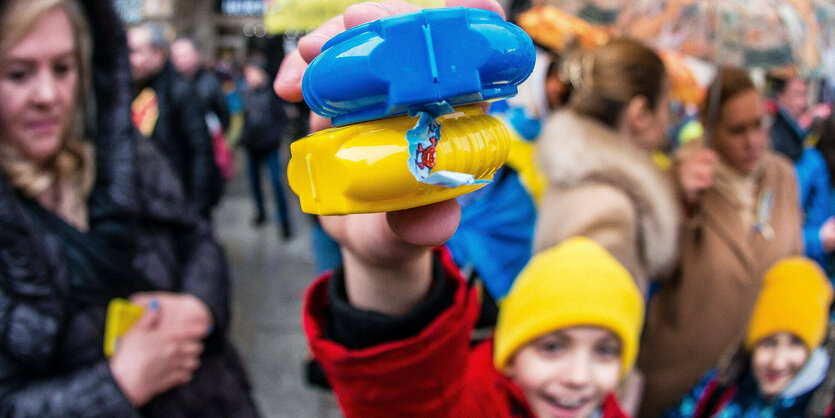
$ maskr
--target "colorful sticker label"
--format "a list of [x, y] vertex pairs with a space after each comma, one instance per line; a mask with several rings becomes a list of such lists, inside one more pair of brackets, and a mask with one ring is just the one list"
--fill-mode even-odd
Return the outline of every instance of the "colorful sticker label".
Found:
[[774, 194], [771, 190], [767, 190], [763, 194], [759, 203], [757, 213], [757, 219], [754, 225], [754, 230], [759, 233], [769, 242], [774, 236], [774, 231], [770, 224], [771, 215], [774, 204]]
[[441, 170], [433, 171], [436, 163], [437, 145], [442, 139], [441, 126], [436, 118], [455, 111], [446, 101], [425, 106], [422, 110], [415, 112], [412, 116], [420, 115], [418, 122], [406, 135], [409, 152], [409, 169], [417, 181], [427, 184], [453, 188], [466, 185], [485, 184], [491, 182], [488, 180], [479, 180], [470, 174]]

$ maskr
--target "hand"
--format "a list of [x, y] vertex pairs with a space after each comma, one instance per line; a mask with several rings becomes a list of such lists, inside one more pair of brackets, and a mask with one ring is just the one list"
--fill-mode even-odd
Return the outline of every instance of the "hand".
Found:
[[172, 388], [189, 382], [200, 363], [199, 357], [203, 350], [201, 341], [202, 336], [170, 332], [160, 326], [163, 315], [163, 308], [159, 306], [155, 309], [149, 308], [131, 329], [120, 339], [114, 355], [109, 359], [109, 366], [114, 379], [130, 403], [137, 408], [142, 406], [155, 396]]
[[207, 337], [213, 325], [213, 319], [210, 311], [204, 302], [192, 295], [185, 293], [155, 292], [136, 293], [130, 297], [130, 302], [149, 309], [151, 302], [155, 300], [159, 305], [161, 314], [160, 327], [170, 332], [201, 336], [200, 339]]
[[[431, 284], [431, 247], [442, 244], [452, 236], [460, 220], [460, 208], [454, 199], [430, 205], [389, 213], [367, 214], [336, 217], [320, 217], [321, 225], [341, 246], [344, 260], [346, 284], [349, 302], [356, 307], [388, 314], [400, 314], [408, 311], [424, 297]], [[415, 5], [400, 1], [387, 1], [382, 3], [363, 3], [348, 7], [343, 15], [333, 18], [300, 40], [298, 49], [285, 57], [274, 83], [275, 92], [286, 101], [296, 102], [302, 100], [301, 81], [308, 64], [321, 52], [322, 45], [335, 35], [358, 25], [384, 17], [419, 10]], [[501, 6], [494, 0], [447, 0], [447, 6], [475, 7], [493, 11], [504, 16]], [[327, 119], [311, 114], [311, 133], [331, 126]]]
[[677, 180], [682, 191], [683, 198], [685, 205], [690, 206], [698, 202], [700, 193], [712, 187], [714, 172], [714, 166], [718, 160], [716, 152], [710, 149], [700, 149], [685, 156], [679, 161], [676, 167], [677, 173], [676, 172]]
[[825, 252], [830, 253], [835, 251], [835, 217], [831, 217], [821, 226], [819, 233], [820, 239]]

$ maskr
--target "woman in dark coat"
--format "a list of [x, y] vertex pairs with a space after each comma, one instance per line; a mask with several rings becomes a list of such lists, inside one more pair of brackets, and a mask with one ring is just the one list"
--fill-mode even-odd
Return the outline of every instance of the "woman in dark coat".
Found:
[[[243, 370], [225, 335], [229, 318], [227, 270], [221, 248], [212, 240], [208, 224], [187, 204], [182, 188], [163, 159], [133, 127], [130, 118], [131, 83], [124, 33], [108, 0], [10, 0], [0, 4], [0, 416], [243, 416], [257, 416]], [[112, 358], [102, 354], [107, 302], [121, 296], [145, 307], [143, 316], [120, 340]]]

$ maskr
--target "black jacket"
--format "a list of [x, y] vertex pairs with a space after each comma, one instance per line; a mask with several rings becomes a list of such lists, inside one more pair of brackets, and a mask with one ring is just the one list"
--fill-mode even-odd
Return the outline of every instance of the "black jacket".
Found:
[[794, 163], [799, 160], [803, 152], [806, 133], [788, 113], [782, 109], [778, 109], [774, 116], [774, 119], [770, 128], [769, 133], [773, 149], [788, 158]]
[[133, 128], [130, 117], [131, 83], [124, 32], [108, 0], [81, 0], [91, 22], [95, 41], [94, 78], [97, 125], [93, 125], [96, 151], [96, 181], [89, 202], [90, 232], [109, 244], [108, 249], [126, 257], [110, 261], [142, 276], [142, 282], [154, 289], [191, 293], [206, 303], [215, 319], [215, 330], [207, 341], [201, 365], [190, 383], [157, 396], [140, 411], [133, 409], [116, 385], [102, 352], [105, 305], [79, 290], [77, 270], [70, 261], [73, 248], [66, 248], [53, 232], [37, 222], [33, 205], [10, 188], [5, 178], [0, 175], [0, 416], [29, 416], [116, 417], [149, 416], [170, 417], [257, 416], [243, 369], [224, 335], [229, 320], [227, 268], [222, 250], [212, 238], [207, 222], [193, 210], [163, 156]]
[[251, 153], [257, 156], [261, 156], [279, 147], [285, 130], [286, 118], [281, 101], [267, 84], [247, 91], [243, 95], [244, 117], [244, 123], [239, 143]]
[[221, 84], [216, 76], [209, 69], [201, 68], [197, 72], [191, 82], [192, 86], [196, 92], [206, 110], [214, 113], [218, 118], [224, 130], [228, 129], [230, 121], [230, 115], [228, 105]]
[[157, 95], [159, 115], [150, 139], [168, 159], [175, 172], [183, 183], [187, 195], [199, 212], [205, 216], [218, 201], [222, 190], [222, 180], [214, 158], [212, 142], [205, 120], [206, 111], [200, 100], [195, 100], [196, 92], [191, 86], [174, 68], [170, 62], [166, 62], [162, 70], [148, 81], [147, 85], [154, 89]]

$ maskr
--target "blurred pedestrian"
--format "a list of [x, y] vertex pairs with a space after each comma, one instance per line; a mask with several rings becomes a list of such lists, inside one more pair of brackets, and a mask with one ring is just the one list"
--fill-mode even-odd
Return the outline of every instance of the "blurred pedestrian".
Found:
[[199, 213], [209, 219], [212, 209], [219, 201], [222, 191], [222, 182], [219, 170], [215, 162], [212, 141], [205, 119], [206, 112], [194, 89], [176, 71], [168, 58], [168, 42], [162, 26], [155, 23], [148, 23], [128, 29], [128, 42], [135, 89], [135, 97], [132, 108], [134, 122], [142, 133], [150, 138], [167, 158], [178, 177], [183, 183], [186, 193]]
[[785, 77], [769, 76], [770, 83], [776, 92], [776, 100], [772, 124], [769, 129], [769, 133], [772, 145], [775, 151], [790, 159], [794, 164], [798, 181], [800, 202], [803, 213], [803, 233], [805, 254], [819, 263], [827, 272], [831, 273], [831, 254], [835, 249], [835, 218], [833, 218], [833, 207], [829, 199], [830, 181], [825, 160], [818, 149], [807, 145], [810, 131], [799, 122], [807, 116], [809, 82], [795, 75]]
[[822, 270], [812, 260], [794, 256], [779, 262], [768, 271], [763, 280], [763, 288], [756, 301], [744, 340], [738, 349], [715, 369], [707, 373], [698, 385], [679, 402], [678, 406], [666, 412], [664, 417], [741, 417], [745, 416], [816, 417], [830, 417], [833, 413], [833, 394], [830, 390], [835, 382], [835, 365], [832, 361], [832, 348], [822, 345], [828, 326], [828, 314], [832, 299], [832, 287]]
[[[675, 278], [663, 284], [651, 300], [638, 367], [645, 374], [646, 386], [640, 416], [654, 417], [670, 407], [716, 363], [723, 352], [743, 335], [766, 270], [778, 260], [802, 252], [801, 216], [796, 179], [790, 163], [783, 157], [769, 151], [767, 131], [763, 123], [765, 112], [762, 98], [745, 70], [724, 67], [707, 90], [719, 93], [717, 109], [707, 109], [708, 97], [702, 110], [703, 123], [710, 136], [708, 141], [693, 141], [679, 151], [675, 165], [683, 207], [687, 215], [682, 234], [681, 261]], [[709, 112], [719, 112], [716, 121], [708, 122]]]
[[772, 146], [774, 150], [794, 162], [801, 158], [804, 148], [804, 141], [808, 134], [807, 127], [803, 127], [799, 122], [808, 108], [808, 94], [809, 86], [807, 81], [795, 75], [785, 77], [774, 76], [769, 78], [772, 87], [776, 94], [776, 107], [773, 121], [769, 131]]
[[586, 236], [600, 243], [628, 268], [644, 293], [648, 292], [650, 280], [663, 276], [675, 262], [679, 216], [672, 185], [652, 160], [650, 152], [666, 143], [665, 131], [669, 112], [669, 82], [663, 63], [657, 54], [639, 42], [625, 39], [613, 41], [592, 51], [580, 51], [565, 57], [564, 72], [573, 89], [566, 109], [557, 112], [548, 119], [537, 144], [537, 157], [548, 183], [540, 208], [534, 235], [534, 253], [550, 247], [572, 236]]
[[[132, 127], [130, 117], [130, 75], [124, 33], [109, 0], [10, 0], [0, 5], [0, 203], [0, 301], [4, 314], [0, 316], [0, 416], [102, 416], [123, 417], [221, 416], [257, 417], [243, 369], [225, 336], [229, 319], [227, 270], [222, 249], [212, 240], [209, 225], [190, 207], [175, 176], [159, 152]], [[145, 309], [141, 318], [118, 342], [113, 356], [106, 359], [103, 348], [107, 304], [115, 297], [128, 298]]]
[[234, 157], [226, 141], [226, 134], [230, 126], [230, 110], [220, 82], [215, 72], [206, 67], [202, 56], [194, 39], [187, 37], [180, 37], [171, 44], [171, 61], [179, 73], [191, 84], [206, 111], [206, 122], [211, 136], [215, 160], [223, 178], [228, 181], [234, 173]]
[[239, 143], [246, 149], [248, 158], [248, 170], [250, 187], [256, 210], [252, 223], [257, 226], [267, 221], [261, 182], [261, 170], [265, 165], [268, 170], [275, 202], [276, 218], [280, 225], [280, 231], [283, 238], [288, 240], [293, 234], [281, 176], [280, 148], [285, 131], [286, 118], [281, 101], [272, 90], [262, 57], [252, 57], [245, 65], [244, 72], [247, 88], [243, 95], [244, 125]]
[[203, 104], [204, 108], [216, 116], [224, 130], [229, 129], [229, 110], [223, 90], [217, 77], [206, 65], [194, 39], [187, 37], [179, 37], [171, 45], [171, 61], [179, 73], [189, 81]]

